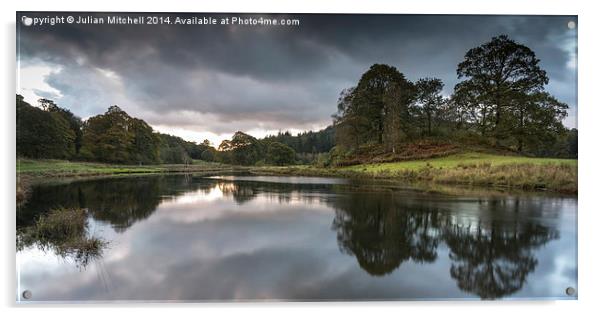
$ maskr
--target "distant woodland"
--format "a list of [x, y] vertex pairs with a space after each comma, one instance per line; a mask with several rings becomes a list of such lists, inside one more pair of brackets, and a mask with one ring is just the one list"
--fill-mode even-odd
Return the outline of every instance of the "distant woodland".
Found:
[[457, 67], [458, 82], [449, 98], [443, 95], [443, 81], [437, 78], [423, 78], [411, 83], [395, 66], [374, 63], [359, 79], [357, 85], [341, 91], [332, 125], [320, 131], [299, 133], [283, 132], [260, 139], [239, 131], [231, 139], [222, 141], [216, 148], [207, 140], [191, 142], [175, 136], [155, 132], [145, 121], [130, 116], [118, 106], [111, 106], [105, 113], [94, 116], [84, 121], [70, 111], [47, 99], [39, 99], [39, 106], [29, 105], [20, 95], [16, 95], [17, 117], [17, 155], [21, 157], [91, 161], [124, 164], [186, 164], [196, 160], [212, 161], [240, 165], [286, 165], [300, 163], [313, 163], [325, 166], [343, 165], [359, 156], [366, 156], [370, 159], [379, 155], [398, 156], [417, 144], [428, 147], [471, 147], [513, 152], [522, 155], [544, 157], [577, 158], [577, 130], [565, 128], [561, 121], [566, 117], [568, 106], [544, 90], [549, 79], [532, 50], [502, 34], [481, 45], [469, 50]]

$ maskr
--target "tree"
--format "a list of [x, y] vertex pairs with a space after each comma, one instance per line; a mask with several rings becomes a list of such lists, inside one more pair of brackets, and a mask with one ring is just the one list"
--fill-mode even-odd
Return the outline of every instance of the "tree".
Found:
[[464, 81], [455, 86], [453, 95], [451, 96], [450, 103], [456, 115], [456, 119], [457, 127], [476, 131], [482, 136], [488, 134], [491, 129], [492, 122], [490, 122], [491, 114], [493, 111], [491, 106], [487, 103], [483, 101], [480, 95], [478, 95], [477, 90], [472, 85], [473, 83], [469, 81]]
[[223, 140], [218, 149], [221, 162], [242, 165], [250, 165], [254, 164], [260, 160], [263, 159], [265, 150], [264, 145], [258, 140], [252, 136], [239, 131], [238, 131], [233, 135], [231, 140]]
[[305, 154], [315, 154], [328, 152], [334, 145], [334, 128], [332, 125], [316, 132], [312, 131], [301, 132], [296, 135], [292, 135], [289, 131], [280, 132], [276, 135], [269, 135], [263, 139], [266, 141], [275, 141], [286, 145], [292, 148], [296, 153]]
[[374, 64], [360, 79], [357, 86], [343, 91], [339, 100], [338, 113], [335, 117], [335, 125], [340, 128], [337, 132], [337, 137], [341, 145], [348, 146], [352, 144], [348, 139], [342, 136], [348, 133], [352, 136], [354, 142], [353, 147], [357, 148], [361, 143], [384, 144], [390, 149], [403, 138], [401, 130], [406, 123], [402, 120], [408, 116], [406, 114], [414, 94], [413, 85], [394, 67], [381, 64]]
[[147, 123], [142, 120], [134, 118], [131, 118], [129, 125], [130, 126], [129, 131], [134, 135], [130, 149], [130, 156], [133, 162], [137, 162], [140, 164], [151, 164], [160, 162], [160, 154], [159, 150], [161, 141], [160, 138]]
[[200, 159], [206, 161], [212, 162], [217, 160], [217, 153], [216, 149], [212, 147], [207, 147], [201, 154], [201, 155]]
[[103, 114], [92, 117], [83, 124], [82, 131], [82, 147], [80, 151], [80, 156], [85, 159], [90, 160], [114, 163], [135, 164], [146, 164], [159, 163], [161, 156], [160, 148], [162, 144], [160, 135], [155, 134], [150, 126], [142, 120], [130, 117], [127, 113], [117, 106], [112, 106]]
[[543, 91], [544, 86], [549, 82], [546, 72], [539, 67], [539, 60], [531, 49], [512, 40], [507, 35], [501, 35], [484, 44], [469, 50], [466, 54], [463, 61], [458, 65], [457, 72], [459, 79], [465, 79], [458, 90], [464, 90], [464, 96], [469, 94], [477, 97], [474, 101], [486, 108], [487, 117], [482, 120], [487, 121], [491, 115], [492, 130], [497, 142], [506, 137], [510, 127], [502, 123], [512, 121], [505, 117], [511, 115], [513, 109], [524, 96]]
[[338, 113], [334, 117], [334, 124], [336, 127], [336, 132], [335, 137], [337, 145], [349, 148], [358, 148], [364, 141], [363, 137], [367, 132], [367, 127], [369, 126], [368, 119], [362, 115], [354, 102], [356, 95], [356, 88], [349, 88], [341, 91], [338, 101]]
[[277, 142], [273, 142], [271, 141], [267, 143], [267, 147], [265, 160], [268, 164], [281, 165], [293, 164], [295, 161], [295, 151], [290, 147], [284, 144]]
[[238, 130], [233, 136], [230, 142], [231, 146], [231, 155], [232, 163], [236, 164], [245, 165], [250, 165], [254, 164], [261, 159], [263, 150], [261, 143], [257, 139], [250, 135], [244, 133]]
[[131, 156], [132, 152], [131, 147], [134, 141], [134, 135], [129, 129], [130, 117], [127, 113], [117, 106], [112, 106], [103, 114], [92, 117], [85, 122], [83, 126], [82, 156], [87, 159], [105, 162], [118, 163], [130, 163], [135, 162], [135, 157]]
[[526, 146], [527, 152], [539, 152], [541, 148], [550, 146], [566, 131], [561, 121], [567, 114], [568, 105], [559, 101], [544, 91], [527, 95], [521, 99], [517, 99], [517, 104], [511, 108], [514, 110], [510, 113], [513, 120], [507, 124], [511, 125], [511, 135], [514, 139], [516, 143], [516, 148], [519, 152], [523, 152]]
[[436, 117], [440, 113], [445, 102], [441, 94], [444, 85], [442, 80], [434, 78], [426, 78], [418, 80], [415, 84], [416, 90], [416, 94], [415, 98], [417, 106], [419, 107], [420, 115], [425, 122], [425, 128], [423, 134], [430, 136], [432, 135], [432, 129], [433, 121]]
[[16, 105], [17, 125], [16, 134], [17, 154], [21, 156], [36, 158], [44, 158], [67, 159], [74, 158], [76, 151], [76, 147], [75, 142], [77, 137], [69, 122], [62, 113], [63, 109], [61, 109], [52, 102], [53, 108], [45, 107], [46, 110], [34, 107], [27, 103], [21, 95], [16, 95]]
[[166, 134], [158, 134], [161, 141], [160, 148], [160, 159], [162, 163], [177, 164], [188, 164], [192, 162], [192, 160], [186, 148], [186, 144], [189, 142], [184, 141], [182, 138]]

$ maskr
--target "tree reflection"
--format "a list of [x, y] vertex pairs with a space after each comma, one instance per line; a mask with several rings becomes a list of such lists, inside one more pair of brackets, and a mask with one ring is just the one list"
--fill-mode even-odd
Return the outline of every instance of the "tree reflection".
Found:
[[450, 251], [449, 256], [452, 261], [450, 273], [460, 289], [486, 299], [503, 297], [516, 292], [522, 288], [528, 276], [537, 266], [534, 250], [559, 236], [557, 230], [524, 220], [526, 215], [544, 212], [542, 203], [522, 202], [517, 200], [507, 201], [501, 199], [481, 200], [478, 213], [468, 217], [459, 210], [463, 205], [433, 198], [426, 201], [410, 196], [393, 192], [373, 192], [367, 193], [355, 192], [341, 197], [332, 202], [336, 212], [332, 227], [336, 230], [339, 247], [343, 252], [356, 257], [360, 267], [370, 274], [376, 276], [386, 275], [397, 269], [404, 262], [410, 260], [421, 263], [427, 263], [436, 261], [438, 244], [445, 241]]
[[[124, 231], [138, 221], [144, 220], [151, 215], [166, 196], [175, 196], [194, 189], [192, 184], [193, 178], [181, 176], [151, 176], [147, 177], [115, 178], [75, 182], [57, 185], [50, 185], [34, 187], [30, 198], [17, 211], [17, 227], [25, 227], [33, 225], [38, 217], [46, 214], [52, 209], [61, 208], [78, 208], [87, 209], [90, 216], [96, 220], [108, 223], [118, 232]], [[199, 183], [195, 189], [199, 189], [202, 184]]]
[[[328, 192], [332, 191], [333, 186], [329, 184], [301, 183], [290, 183], [259, 181], [224, 181], [220, 179], [214, 181], [215, 184], [224, 195], [230, 196], [239, 204], [243, 204], [251, 201], [257, 198], [261, 195], [263, 198], [276, 200], [280, 203], [289, 203], [294, 195], [300, 193], [307, 193]], [[313, 202], [319, 199], [319, 195], [303, 194], [299, 194], [298, 197], [303, 199], [304, 202], [309, 203]]]
[[[305, 203], [317, 201], [324, 202], [333, 207], [336, 213], [331, 227], [336, 231], [340, 251], [355, 257], [360, 267], [372, 276], [383, 276], [391, 273], [407, 261], [426, 264], [438, 260], [438, 252], [443, 244], [447, 246], [451, 262], [450, 275], [460, 289], [486, 299], [508, 296], [520, 290], [537, 266], [535, 250], [560, 236], [555, 228], [537, 224], [532, 218], [553, 218], [558, 215], [541, 200], [536, 198], [484, 197], [473, 197], [454, 198], [447, 196], [395, 190], [384, 190], [381, 186], [367, 193], [369, 186], [340, 186], [328, 184], [314, 184], [249, 181], [230, 181], [178, 175], [97, 180], [35, 187], [29, 200], [20, 207], [17, 213], [17, 228], [22, 247], [42, 243], [60, 253], [61, 249], [56, 246], [66, 240], [50, 238], [46, 235], [24, 233], [35, 227], [38, 219], [59, 208], [86, 210], [86, 214], [95, 220], [108, 223], [118, 232], [123, 232], [136, 223], [149, 217], [163, 200], [191, 191], [209, 192], [217, 187], [224, 195], [232, 197], [238, 204], [246, 203], [260, 196], [268, 200], [275, 199], [281, 203], [287, 203], [294, 199], [301, 199]], [[78, 253], [78, 247], [70, 247], [66, 252], [80, 256], [87, 265], [86, 252]], [[82, 232], [77, 235], [83, 238], [88, 235]]]
[[252, 200], [256, 197], [258, 193], [256, 189], [257, 186], [252, 183], [253, 182], [247, 183], [243, 182], [239, 183], [235, 182], [217, 182], [216, 184], [220, 190], [224, 195], [232, 196], [235, 201], [239, 204], [243, 204]]
[[411, 259], [418, 262], [432, 262], [437, 258], [438, 237], [433, 233], [433, 229], [437, 227], [437, 212], [414, 210], [410, 213], [404, 210], [391, 193], [371, 193], [369, 194], [352, 194], [349, 199], [343, 199], [335, 202], [337, 210], [333, 224], [333, 228], [337, 231], [337, 237], [341, 250], [356, 257], [360, 266], [371, 275], [380, 276], [388, 274], [395, 270], [403, 262]]
[[449, 272], [456, 281], [459, 288], [465, 291], [473, 293], [482, 298], [491, 299], [506, 296], [516, 292], [522, 288], [529, 273], [533, 272], [538, 262], [533, 254], [533, 250], [553, 239], [558, 238], [558, 232], [533, 223], [504, 225], [499, 222], [495, 222], [488, 228], [480, 223], [475, 227], [464, 227], [456, 225], [446, 228], [444, 235], [445, 240], [450, 250], [450, 257], [453, 262]]
[[75, 182], [64, 184], [40, 186], [35, 187], [29, 199], [17, 210], [17, 251], [34, 246], [44, 251], [51, 251], [61, 258], [72, 260], [79, 268], [84, 268], [92, 261], [100, 258], [104, 249], [109, 241], [90, 236], [88, 218], [90, 217], [98, 221], [109, 223], [118, 232], [123, 232], [137, 222], [145, 219], [151, 215], [166, 196], [175, 196], [194, 189], [211, 189], [209, 182], [189, 176], [155, 176], [149, 177], [115, 178]]

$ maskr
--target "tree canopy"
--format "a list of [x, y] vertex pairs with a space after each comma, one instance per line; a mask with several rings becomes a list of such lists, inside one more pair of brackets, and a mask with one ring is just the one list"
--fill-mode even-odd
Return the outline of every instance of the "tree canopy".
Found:
[[529, 155], [577, 157], [573, 138], [561, 122], [567, 115], [568, 106], [544, 91], [548, 78], [534, 52], [526, 46], [516, 42], [505, 35], [500, 35], [483, 44], [468, 51], [458, 66], [457, 71], [459, 82], [454, 88], [453, 94], [448, 97], [443, 96], [443, 82], [436, 78], [424, 78], [412, 83], [393, 66], [375, 64], [361, 76], [356, 86], [343, 90], [338, 101], [338, 111], [334, 118], [337, 153], [346, 152], [349, 156], [366, 146], [394, 153], [399, 146], [425, 139], [436, 139], [461, 142], [468, 140]]
[[23, 96], [17, 95], [16, 100], [17, 128], [16, 132], [17, 136], [17, 154], [23, 156], [35, 158], [45, 158], [68, 159], [75, 158], [77, 151], [78, 132], [74, 131], [73, 125], [81, 124], [81, 121], [67, 110], [59, 108], [53, 103], [41, 103], [47, 105], [41, 109], [33, 106], [24, 101]]

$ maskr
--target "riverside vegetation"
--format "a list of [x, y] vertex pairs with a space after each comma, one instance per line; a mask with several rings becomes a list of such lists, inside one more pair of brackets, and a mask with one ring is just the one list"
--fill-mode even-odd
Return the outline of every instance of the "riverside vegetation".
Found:
[[69, 110], [61, 107], [51, 100], [40, 99], [38, 108], [29, 104], [20, 95], [16, 95], [17, 117], [17, 199], [25, 199], [29, 184], [45, 179], [61, 177], [122, 175], [136, 173], [195, 172], [214, 174], [240, 171], [264, 174], [277, 174], [386, 178], [403, 181], [511, 187], [525, 189], [540, 189], [571, 193], [577, 193], [577, 130], [565, 128], [561, 121], [566, 117], [568, 106], [544, 91], [549, 79], [532, 50], [503, 35], [468, 51], [457, 67], [459, 81], [450, 97], [443, 97], [443, 82], [436, 78], [424, 78], [411, 83], [397, 68], [377, 63], [361, 76], [356, 86], [342, 90], [332, 125], [320, 131], [295, 134], [285, 132], [259, 139], [239, 131], [229, 140], [222, 141], [216, 148], [207, 140], [196, 143], [174, 136], [155, 132], [145, 121], [130, 116], [118, 106], [111, 106], [106, 112], [83, 121]]

